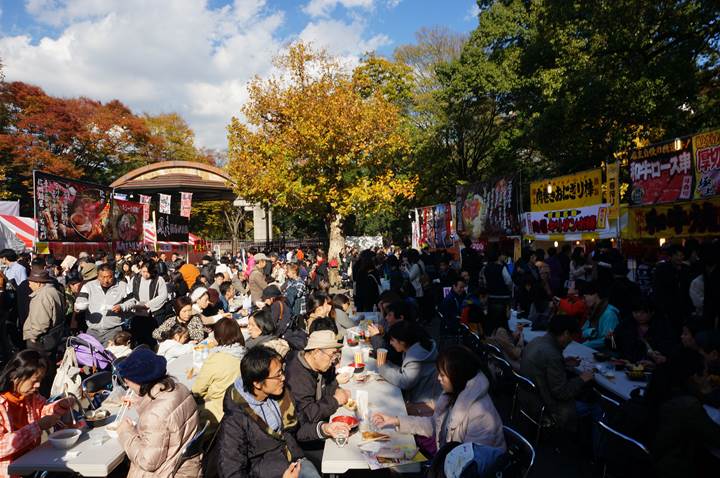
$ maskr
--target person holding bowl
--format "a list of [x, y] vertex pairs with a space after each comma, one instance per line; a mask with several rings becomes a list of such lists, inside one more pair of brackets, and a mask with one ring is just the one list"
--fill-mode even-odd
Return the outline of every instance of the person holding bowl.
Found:
[[0, 374], [0, 476], [8, 476], [8, 467], [11, 462], [40, 445], [42, 432], [57, 426], [67, 426], [62, 422], [61, 417], [71, 411], [74, 401], [71, 396], [47, 405], [46, 399], [39, 394], [40, 385], [48, 369], [47, 361], [40, 352], [33, 350], [25, 350], [16, 354], [6, 365]]

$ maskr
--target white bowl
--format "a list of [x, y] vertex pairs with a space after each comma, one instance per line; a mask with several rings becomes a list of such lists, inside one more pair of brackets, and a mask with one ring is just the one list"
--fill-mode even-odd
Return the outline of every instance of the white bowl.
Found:
[[79, 439], [82, 433], [82, 431], [78, 429], [65, 429], [54, 432], [49, 435], [48, 439], [52, 446], [59, 449], [68, 449], [75, 445], [75, 444]]

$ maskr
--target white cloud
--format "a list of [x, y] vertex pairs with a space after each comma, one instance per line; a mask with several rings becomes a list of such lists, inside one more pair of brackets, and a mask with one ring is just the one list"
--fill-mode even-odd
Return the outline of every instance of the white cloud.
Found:
[[374, 0], [310, 0], [308, 4], [303, 9], [307, 14], [313, 17], [325, 17], [339, 5], [349, 9], [356, 8], [361, 8], [367, 10], [371, 10], [374, 6]]
[[283, 36], [284, 12], [268, 7], [266, 0], [234, 0], [233, 4], [211, 9], [205, 0], [173, 0], [169, 2], [134, 0], [27, 0], [26, 8], [36, 21], [55, 27], [59, 33], [36, 40], [27, 35], [0, 37], [0, 52], [7, 80], [36, 84], [54, 96], [86, 96], [104, 101], [117, 98], [137, 112], [158, 113], [176, 111], [189, 121], [196, 133], [199, 145], [226, 149], [226, 126], [247, 99], [247, 82], [257, 75], [264, 77], [273, 70], [272, 60], [290, 41], [299, 38], [355, 61], [363, 53], [391, 42], [386, 35], [368, 35], [364, 21], [344, 22], [325, 18], [309, 22], [298, 35]]
[[465, 21], [477, 20], [480, 13], [480, 8], [478, 4], [473, 0], [473, 2], [468, 11], [465, 17]]
[[300, 39], [326, 49], [331, 54], [343, 56], [354, 56], [375, 50], [391, 43], [390, 38], [382, 34], [375, 35], [368, 39], [362, 39], [365, 26], [361, 19], [349, 24], [338, 20], [326, 20], [322, 19], [309, 23], [299, 35]]

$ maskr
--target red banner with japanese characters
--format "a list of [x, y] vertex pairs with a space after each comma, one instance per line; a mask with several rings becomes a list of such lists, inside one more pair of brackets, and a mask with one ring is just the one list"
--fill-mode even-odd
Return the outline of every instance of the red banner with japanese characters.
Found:
[[691, 138], [683, 138], [653, 145], [632, 151], [629, 156], [630, 162], [631, 191], [630, 198], [631, 205], [650, 205], [674, 202], [693, 199], [694, 190], [693, 151]]

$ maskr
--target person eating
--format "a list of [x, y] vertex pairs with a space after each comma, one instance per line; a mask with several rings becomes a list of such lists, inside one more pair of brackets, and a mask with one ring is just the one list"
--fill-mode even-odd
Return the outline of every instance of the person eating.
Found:
[[439, 356], [437, 362], [438, 379], [443, 392], [439, 398], [432, 416], [392, 416], [382, 413], [375, 413], [371, 418], [373, 425], [379, 428], [395, 425], [400, 433], [410, 433], [426, 437], [433, 437], [438, 450], [449, 442], [475, 443], [504, 450], [506, 446], [504, 438], [502, 421], [489, 394], [489, 381], [482, 371], [481, 362], [478, 356], [465, 346], [457, 345], [446, 348]]
[[200, 472], [200, 456], [185, 460], [175, 473], [174, 468], [180, 457], [184, 448], [197, 432], [199, 422], [197, 406], [189, 390], [169, 376], [166, 369], [167, 363], [166, 359], [145, 348], [140, 348], [135, 350], [124, 360], [117, 365], [117, 372], [123, 379], [127, 386], [139, 399], [133, 404], [138, 414], [137, 425], [127, 417], [123, 418], [117, 428], [119, 440], [130, 462], [129, 477], [181, 478], [198, 477]]
[[351, 397], [350, 392], [339, 387], [335, 375], [335, 365], [340, 359], [342, 346], [337, 340], [336, 333], [329, 330], [320, 330], [311, 333], [304, 351], [291, 351], [287, 359], [287, 383], [298, 413], [298, 418], [302, 424], [310, 424], [317, 429], [316, 436], [306, 440], [300, 440], [304, 453], [316, 466], [320, 466], [325, 439], [333, 428], [327, 422], [340, 406], [345, 405]]
[[48, 404], [46, 399], [39, 394], [40, 386], [48, 369], [48, 363], [43, 354], [34, 350], [25, 350], [16, 354], [6, 365], [0, 374], [0, 476], [8, 476], [8, 466], [16, 459], [40, 445], [42, 434], [57, 426], [65, 426], [60, 417], [70, 412], [75, 400], [70, 397]]

